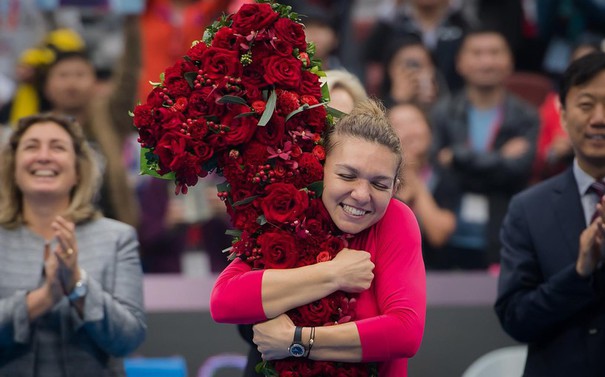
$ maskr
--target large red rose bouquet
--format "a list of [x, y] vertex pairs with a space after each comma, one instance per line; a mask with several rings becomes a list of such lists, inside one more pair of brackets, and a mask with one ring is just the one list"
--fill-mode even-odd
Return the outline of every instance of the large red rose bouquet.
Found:
[[[201, 41], [195, 42], [185, 56], [166, 70], [143, 104], [134, 109], [134, 123], [139, 132], [139, 141], [144, 150], [142, 172], [175, 180], [177, 194], [184, 192], [211, 171], [225, 178], [225, 183], [219, 185], [219, 196], [223, 199], [235, 229], [228, 231], [234, 238], [229, 258], [240, 257], [255, 269], [270, 268], [287, 269], [331, 260], [346, 244], [346, 238], [333, 224], [320, 199], [325, 155], [322, 145], [322, 134], [334, 121], [325, 104], [328, 99], [327, 89], [320, 84], [320, 63], [313, 59], [314, 47], [306, 42], [303, 26], [289, 7], [265, 0], [257, 0], [256, 4], [245, 5], [235, 14], [223, 17], [207, 28]], [[294, 323], [301, 326], [324, 326], [351, 321], [355, 318], [355, 296], [342, 292], [337, 292], [325, 298], [288, 312]], [[266, 376], [370, 376], [370, 367], [366, 364], [319, 362], [303, 359], [287, 359], [260, 366]]]

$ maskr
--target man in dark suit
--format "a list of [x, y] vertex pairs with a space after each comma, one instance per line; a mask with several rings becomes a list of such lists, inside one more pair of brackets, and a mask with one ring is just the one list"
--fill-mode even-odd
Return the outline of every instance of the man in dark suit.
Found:
[[572, 168], [515, 196], [511, 201], [501, 232], [501, 272], [495, 309], [505, 331], [515, 339], [529, 344], [524, 376], [605, 376], [605, 270], [603, 266], [605, 202], [602, 198], [605, 174], [605, 54], [600, 52], [588, 55], [572, 63], [564, 74], [560, 89], [562, 123], [569, 135], [576, 155]]

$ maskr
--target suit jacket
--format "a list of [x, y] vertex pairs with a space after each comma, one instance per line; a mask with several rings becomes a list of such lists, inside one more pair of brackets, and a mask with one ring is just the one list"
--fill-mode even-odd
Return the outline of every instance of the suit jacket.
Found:
[[[76, 226], [79, 265], [88, 273], [88, 292], [85, 299], [83, 318], [81, 318], [65, 296], [53, 309], [60, 314], [60, 324], [55, 340], [61, 347], [61, 360], [53, 361], [53, 365], [63, 365], [68, 376], [112, 377], [124, 375], [124, 369], [119, 357], [127, 355], [141, 344], [146, 334], [146, 324], [143, 306], [142, 272], [139, 258], [137, 237], [133, 228], [117, 221], [103, 218]], [[0, 376], [23, 377], [34, 376], [34, 367], [40, 367], [44, 373], [44, 365], [38, 365], [36, 357], [40, 341], [36, 321], [30, 323], [26, 305], [26, 294], [42, 285], [44, 240], [23, 226], [13, 230], [8, 230], [0, 227]]]
[[576, 181], [571, 168], [566, 171], [515, 196], [511, 201], [501, 232], [501, 270], [495, 310], [505, 331], [518, 341], [528, 343], [528, 353], [524, 377], [588, 376], [605, 376], [605, 318], [603, 270], [599, 268], [591, 278], [581, 278], [575, 269], [579, 246], [579, 236], [586, 227], [585, 220]]

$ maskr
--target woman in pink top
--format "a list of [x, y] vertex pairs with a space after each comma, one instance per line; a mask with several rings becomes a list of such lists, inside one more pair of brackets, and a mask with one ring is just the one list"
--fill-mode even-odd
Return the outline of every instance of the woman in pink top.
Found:
[[[420, 345], [424, 329], [426, 305], [425, 272], [422, 258], [420, 233], [414, 214], [405, 204], [392, 198], [397, 189], [402, 162], [400, 141], [387, 120], [382, 106], [371, 100], [358, 105], [349, 115], [343, 117], [326, 137], [326, 159], [322, 200], [332, 219], [341, 231], [354, 235], [348, 246], [332, 260], [308, 266], [285, 270], [251, 270], [249, 266], [238, 259], [231, 263], [218, 278], [212, 292], [210, 306], [212, 316], [217, 323], [254, 324], [254, 341], [264, 360], [276, 360], [292, 356], [290, 349], [298, 336], [305, 356], [311, 359], [341, 362], [378, 362], [379, 377], [407, 376], [407, 359], [416, 353]], [[312, 336], [310, 327], [303, 327], [301, 333], [295, 333], [296, 328], [285, 312], [293, 308], [313, 302], [339, 290], [360, 293], [356, 306], [357, 321], [315, 328]], [[311, 352], [308, 344], [313, 339]]]

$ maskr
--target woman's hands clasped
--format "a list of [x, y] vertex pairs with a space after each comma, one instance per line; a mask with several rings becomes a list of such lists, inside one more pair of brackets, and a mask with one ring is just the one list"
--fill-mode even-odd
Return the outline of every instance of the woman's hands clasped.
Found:
[[49, 290], [54, 302], [59, 301], [63, 295], [68, 294], [72, 291], [77, 281], [81, 278], [78, 263], [78, 252], [77, 241], [75, 235], [75, 224], [58, 215], [51, 225], [54, 232], [54, 238], [58, 241], [45, 250], [45, 271], [46, 279], [45, 284]]

